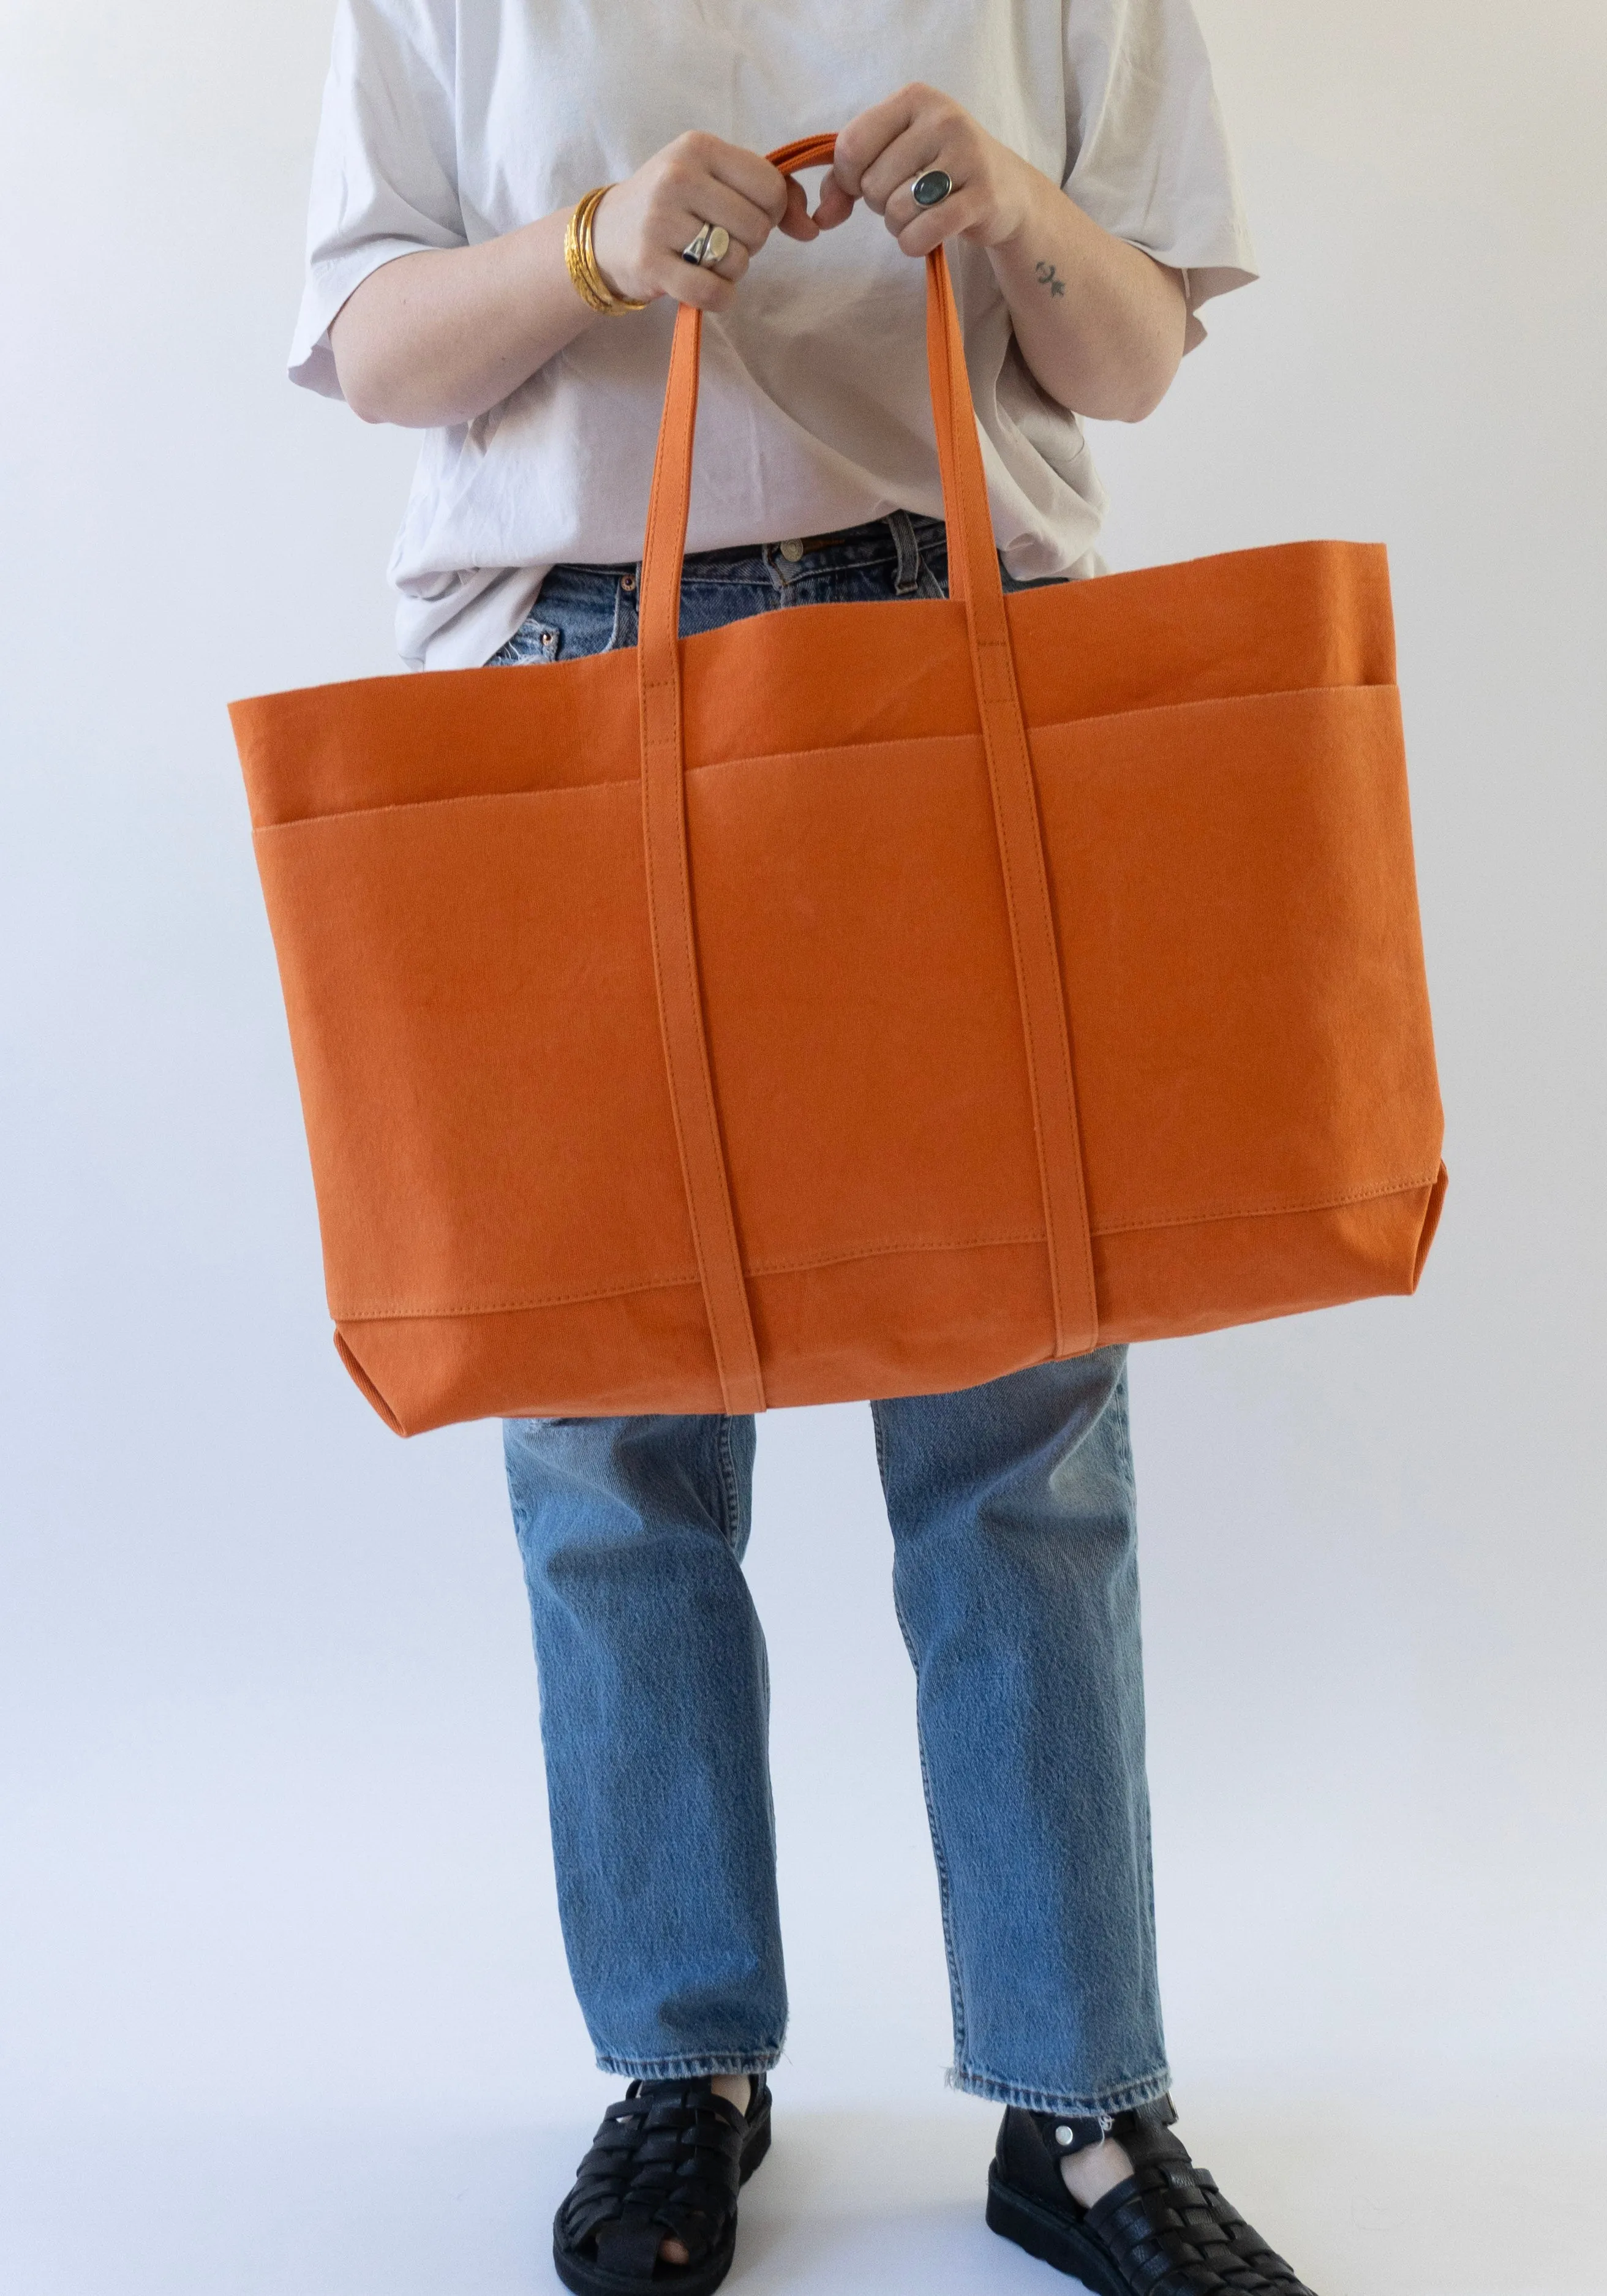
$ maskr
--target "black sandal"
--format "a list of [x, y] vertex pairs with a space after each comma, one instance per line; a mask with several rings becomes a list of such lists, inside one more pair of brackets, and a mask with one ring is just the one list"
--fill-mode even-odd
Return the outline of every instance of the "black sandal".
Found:
[[[771, 2098], [765, 2077], [754, 2076], [747, 2113], [712, 2092], [710, 2077], [632, 2082], [624, 2101], [611, 2105], [553, 2223], [553, 2260], [560, 2280], [578, 2296], [639, 2296], [644, 2289], [676, 2290], [680, 2296], [709, 2296], [728, 2274], [734, 2254], [739, 2190], [770, 2148]], [[689, 2252], [686, 2265], [661, 2263], [658, 2251], [667, 2237], [680, 2241]]]
[[[1083, 2284], [1095, 2296], [1313, 2296], [1291, 2269], [1225, 2200], [1209, 2173], [1197, 2168], [1168, 2126], [1174, 2117], [1168, 2099], [1103, 2121], [1006, 2109], [989, 2177], [987, 2220], [992, 2229]], [[1061, 2159], [1112, 2135], [1133, 2160], [1135, 2174], [1085, 2211], [1072, 2198], [1061, 2175]]]

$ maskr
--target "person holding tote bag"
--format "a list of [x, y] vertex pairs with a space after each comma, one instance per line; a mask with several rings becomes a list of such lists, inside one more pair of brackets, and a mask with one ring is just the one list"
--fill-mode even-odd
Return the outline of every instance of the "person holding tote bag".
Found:
[[[644, 512], [676, 305], [705, 313], [698, 453], [681, 610], [683, 635], [810, 603], [942, 596], [948, 571], [924, 352], [925, 255], [941, 242], [952, 266], [1005, 586], [1095, 576], [1103, 497], [1078, 418], [1142, 420], [1166, 394], [1209, 299], [1255, 275], [1202, 39], [1187, 0], [666, 0], [626, 11], [586, 0], [341, 0], [313, 185], [309, 277], [292, 360], [293, 379], [426, 437], [391, 570], [403, 658], [418, 668], [540, 664], [634, 644]], [[895, 1554], [895, 1602], [915, 1669], [921, 1742], [952, 1984], [956, 2086], [1005, 2107], [986, 2206], [994, 2228], [1104, 2296], [1302, 2295], [1303, 2284], [1228, 2204], [1174, 2132], [1156, 1971], [1125, 1350], [1111, 1347], [964, 1390], [872, 1405]], [[555, 2268], [583, 2296], [715, 2289], [732, 2264], [740, 2185], [766, 2153], [786, 2012], [767, 1764], [766, 1649], [742, 1574], [755, 1442], [752, 1418], [664, 1416], [509, 1422], [504, 1451], [533, 1615], [558, 1890], [570, 1971], [602, 2066], [627, 2082], [556, 2214]], [[830, 127], [840, 135], [814, 203], [764, 152]]]

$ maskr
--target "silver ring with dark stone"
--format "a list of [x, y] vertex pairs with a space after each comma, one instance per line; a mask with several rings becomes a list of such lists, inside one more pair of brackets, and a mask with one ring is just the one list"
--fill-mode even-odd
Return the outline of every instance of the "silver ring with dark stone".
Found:
[[919, 176], [912, 184], [912, 196], [918, 207], [925, 209], [939, 205], [950, 195], [954, 188], [952, 177], [943, 168], [932, 168]]

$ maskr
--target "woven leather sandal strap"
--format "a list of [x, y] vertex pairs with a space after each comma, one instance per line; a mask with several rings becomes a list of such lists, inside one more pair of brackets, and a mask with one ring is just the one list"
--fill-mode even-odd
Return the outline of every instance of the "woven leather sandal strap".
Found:
[[734, 2109], [703, 2086], [654, 2084], [609, 2107], [594, 2144], [582, 2161], [563, 2213], [568, 2236], [578, 2245], [592, 2242], [600, 2265], [624, 2276], [650, 2276], [663, 2239], [679, 2239], [694, 2263], [717, 2243], [737, 2204], [745, 2123]]
[[1291, 2267], [1223, 2195], [1209, 2171], [1194, 2170], [1201, 2189], [1242, 2267], [1260, 2278], [1245, 2282], [1244, 2286], [1258, 2290], [1261, 2285], [1281, 2296], [1313, 2296]]
[[634, 2217], [611, 2219], [598, 2226], [594, 2245], [597, 2262], [606, 2272], [652, 2282], [666, 2230], [655, 2218]]
[[1237, 2249], [1218, 2211], [1214, 2183], [1208, 2191], [1193, 2168], [1170, 2161], [1144, 2165], [1134, 2177], [1089, 2211], [1086, 2224], [1114, 2261], [1127, 2284], [1145, 2296], [1308, 2296], [1282, 2260], [1262, 2249], [1267, 2267], [1281, 2267], [1286, 2278], [1272, 2278], [1258, 2259]]

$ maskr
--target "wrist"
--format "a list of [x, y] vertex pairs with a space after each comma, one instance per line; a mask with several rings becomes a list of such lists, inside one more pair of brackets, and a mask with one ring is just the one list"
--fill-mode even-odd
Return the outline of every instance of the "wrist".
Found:
[[631, 267], [619, 230], [619, 209], [617, 195], [622, 187], [618, 183], [609, 185], [594, 208], [591, 220], [591, 250], [594, 266], [608, 293], [620, 302], [652, 300], [657, 290], [631, 283]]
[[997, 147], [998, 163], [995, 171], [996, 189], [990, 216], [980, 235], [989, 250], [1004, 256], [1020, 250], [1033, 233], [1036, 185], [1047, 180], [1018, 154], [1002, 145]]

